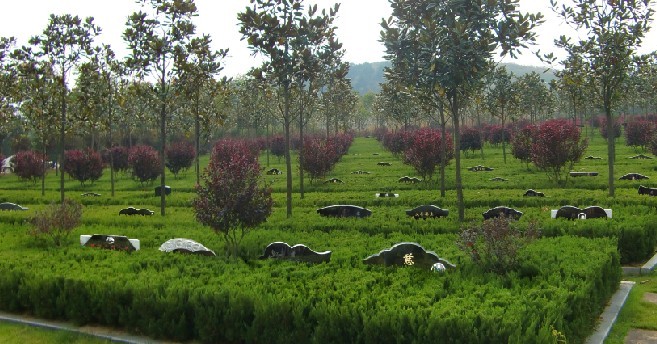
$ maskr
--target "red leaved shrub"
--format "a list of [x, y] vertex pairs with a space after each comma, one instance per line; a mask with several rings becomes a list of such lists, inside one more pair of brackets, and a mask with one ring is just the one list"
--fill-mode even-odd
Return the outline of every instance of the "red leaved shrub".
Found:
[[625, 133], [626, 143], [628, 146], [645, 148], [645, 147], [649, 146], [652, 139], [656, 131], [656, 127], [654, 122], [642, 119], [636, 119], [630, 121], [626, 123], [625, 129]]
[[528, 164], [531, 160], [531, 152], [534, 134], [536, 130], [536, 126], [532, 125], [528, 125], [523, 127], [515, 132], [511, 139], [511, 147], [512, 155], [517, 159]]
[[191, 167], [194, 161], [196, 155], [196, 151], [193, 145], [186, 141], [181, 141], [179, 142], [173, 143], [167, 147], [165, 154], [166, 156], [166, 166], [174, 175], [177, 179], [178, 173], [182, 170], [186, 170]]
[[581, 134], [579, 128], [569, 120], [563, 119], [553, 119], [545, 122], [537, 127], [534, 138], [531, 151], [532, 161], [538, 168], [547, 172], [550, 178], [559, 183], [564, 171], [567, 178], [569, 172], [575, 163], [581, 159], [588, 144], [588, 139], [580, 139]]
[[139, 145], [131, 147], [129, 154], [129, 163], [132, 168], [132, 173], [133, 177], [142, 183], [147, 182], [151, 182], [157, 178], [160, 174], [161, 168], [161, 161], [158, 153], [152, 146]]
[[[443, 139], [440, 131], [436, 129], [424, 128], [413, 132], [411, 143], [404, 152], [403, 161], [413, 167], [423, 179], [431, 180], [436, 167], [440, 165], [442, 156], [441, 153], [441, 143]], [[448, 133], [445, 138], [446, 152], [444, 157], [446, 165], [454, 156], [454, 151], [453, 142], [451, 137]]]
[[46, 169], [44, 165], [45, 157], [42, 153], [34, 151], [20, 151], [13, 157], [14, 167], [14, 173], [20, 178], [26, 180], [32, 180], [34, 183], [46, 174]]
[[69, 174], [72, 179], [77, 180], [83, 185], [88, 181], [94, 182], [102, 176], [103, 172], [103, 163], [100, 154], [90, 148], [83, 150], [69, 150], [65, 151], [64, 156], [65, 161], [64, 165], [64, 172]]

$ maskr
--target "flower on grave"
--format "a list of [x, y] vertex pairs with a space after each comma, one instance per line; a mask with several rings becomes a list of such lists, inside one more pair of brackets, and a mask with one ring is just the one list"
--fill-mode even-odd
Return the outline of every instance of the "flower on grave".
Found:
[[404, 260], [404, 264], [407, 265], [414, 265], [413, 256], [413, 254], [411, 253], [409, 253], [403, 256]]

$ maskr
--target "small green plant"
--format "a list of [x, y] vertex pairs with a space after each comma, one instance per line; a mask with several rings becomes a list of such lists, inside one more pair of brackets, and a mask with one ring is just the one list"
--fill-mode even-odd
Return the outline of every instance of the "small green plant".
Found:
[[49, 237], [55, 246], [60, 246], [69, 235], [71, 231], [81, 223], [82, 206], [75, 201], [66, 199], [62, 204], [51, 204], [44, 209], [37, 212], [31, 220], [32, 227], [29, 233], [37, 237]]
[[487, 270], [502, 274], [506, 273], [513, 270], [519, 266], [518, 253], [524, 246], [539, 236], [539, 231], [535, 222], [530, 222], [527, 228], [523, 231], [517, 228], [517, 223], [512, 219], [502, 216], [484, 221], [482, 225], [476, 224], [472, 225], [462, 230], [457, 242], [457, 246], [471, 257], [475, 263], [479, 264]]

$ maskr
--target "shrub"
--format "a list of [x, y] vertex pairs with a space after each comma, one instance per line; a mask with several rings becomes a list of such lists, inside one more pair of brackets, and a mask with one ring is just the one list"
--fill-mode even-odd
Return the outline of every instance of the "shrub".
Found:
[[103, 163], [100, 154], [89, 148], [83, 150], [69, 150], [65, 151], [64, 160], [65, 158], [64, 172], [69, 174], [69, 176], [75, 180], [78, 180], [83, 186], [86, 181], [94, 182], [102, 176], [103, 170]]
[[655, 133], [656, 126], [653, 122], [641, 119], [626, 122], [625, 131], [626, 145], [634, 147], [640, 147], [643, 149], [650, 145], [651, 142]]
[[270, 150], [270, 152], [280, 160], [285, 154], [285, 138], [282, 136], [275, 136], [275, 137], [271, 139]]
[[475, 128], [469, 127], [465, 127], [460, 130], [461, 148], [462, 151], [466, 151], [470, 150], [474, 153], [477, 150], [481, 150], [483, 146], [482, 133], [481, 131]]
[[582, 157], [588, 145], [588, 139], [580, 140], [580, 129], [570, 121], [563, 119], [553, 119], [545, 122], [537, 127], [531, 151], [532, 161], [539, 169], [547, 172], [549, 177], [558, 183], [560, 182], [564, 168], [566, 169], [566, 179], [575, 162], [579, 161]]
[[391, 152], [393, 155], [398, 156], [402, 154], [412, 145], [413, 137], [413, 133], [409, 131], [399, 131], [395, 132], [390, 132], [385, 134], [383, 138], [383, 144], [384, 148]]
[[323, 178], [327, 173], [333, 169], [339, 158], [337, 144], [332, 140], [325, 140], [319, 137], [309, 137], [304, 140], [303, 158], [301, 168], [309, 174], [311, 179], [311, 185], [317, 178]]
[[474, 262], [480, 265], [487, 270], [502, 274], [515, 270], [519, 265], [518, 255], [520, 250], [530, 242], [540, 235], [535, 223], [530, 223], [527, 229], [523, 231], [518, 229], [515, 220], [501, 216], [501, 217], [485, 220], [482, 225], [473, 225], [461, 231], [459, 238], [456, 245], [471, 257]]
[[102, 154], [103, 161], [106, 165], [110, 166], [110, 153], [113, 159], [113, 166], [115, 171], [127, 171], [130, 167], [129, 160], [129, 149], [124, 146], [115, 146], [109, 149], [105, 149]]
[[504, 128], [500, 125], [492, 125], [488, 127], [487, 132], [488, 133], [487, 138], [488, 142], [493, 145], [498, 145], [502, 143], [503, 140], [506, 143], [508, 143], [511, 137], [511, 132], [509, 128]]
[[222, 140], [216, 143], [212, 153], [210, 162], [203, 175], [203, 185], [196, 185], [197, 197], [192, 201], [197, 220], [202, 224], [209, 226], [224, 237], [227, 255], [237, 257], [240, 243], [250, 229], [265, 221], [271, 213], [273, 204], [270, 187], [259, 187], [260, 167], [257, 159], [245, 142], [236, 140]]
[[[607, 134], [607, 121], [606, 117], [601, 116], [596, 122], [599, 128], [600, 133], [603, 138], [607, 139], [608, 135]], [[620, 123], [617, 119], [613, 124], [613, 130], [614, 138], [619, 138], [621, 135], [621, 127]]]
[[44, 154], [34, 151], [19, 151], [13, 159], [14, 165], [14, 173], [20, 178], [26, 180], [32, 180], [34, 183], [46, 174], [46, 169], [44, 165], [45, 159]]
[[37, 237], [45, 236], [50, 238], [55, 246], [61, 246], [64, 240], [67, 239], [73, 229], [81, 223], [82, 207], [79, 203], [71, 200], [65, 199], [62, 204], [51, 204], [42, 210], [36, 212], [34, 216], [31, 220], [32, 227], [29, 233]]
[[[436, 167], [440, 165], [442, 156], [441, 151], [441, 143], [443, 139], [440, 131], [435, 129], [426, 128], [415, 131], [413, 134], [412, 144], [405, 150], [403, 159], [404, 163], [411, 165], [423, 179], [431, 179]], [[452, 140], [448, 133], [445, 139], [446, 148], [445, 165], [453, 158], [454, 150]]]
[[190, 143], [185, 141], [181, 141], [172, 144], [167, 147], [166, 152], [166, 166], [174, 175], [177, 179], [178, 173], [182, 170], [186, 170], [191, 167], [194, 161], [196, 154], [195, 147]]
[[147, 182], [151, 182], [157, 178], [160, 174], [161, 168], [161, 161], [158, 152], [151, 146], [138, 145], [131, 148], [129, 154], [129, 163], [132, 168], [132, 173], [133, 177], [142, 183]]
[[527, 125], [515, 132], [511, 140], [511, 147], [512, 155], [516, 158], [527, 164], [531, 161], [531, 157], [532, 139], [536, 130], [536, 127], [532, 125]]

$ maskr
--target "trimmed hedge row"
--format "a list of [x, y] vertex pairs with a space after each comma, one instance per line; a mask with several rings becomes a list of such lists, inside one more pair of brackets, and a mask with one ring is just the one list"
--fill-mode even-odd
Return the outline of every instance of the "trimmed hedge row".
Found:
[[[13, 312], [26, 312], [45, 318], [68, 319], [80, 324], [100, 324], [118, 327], [157, 338], [180, 340], [196, 339], [206, 343], [225, 342], [279, 343], [298, 342], [321, 343], [351, 342], [356, 343], [498, 342], [527, 343], [553, 342], [552, 328], [562, 332], [572, 342], [581, 342], [589, 332], [606, 301], [618, 285], [620, 278], [619, 257], [614, 240], [570, 237], [547, 238], [536, 241], [522, 252], [522, 266], [518, 272], [503, 276], [484, 272], [461, 256], [456, 258], [457, 270], [442, 274], [411, 268], [389, 268], [362, 265], [361, 258], [370, 249], [399, 238], [369, 237], [352, 233], [336, 238], [342, 246], [357, 238], [353, 246], [340, 248], [330, 263], [313, 266], [282, 261], [226, 262], [218, 258], [165, 254], [149, 248], [130, 254], [76, 247], [55, 251], [23, 250], [21, 254], [0, 253], [0, 309]], [[455, 239], [454, 235], [435, 235], [430, 247], [449, 244]], [[326, 240], [327, 234], [317, 233], [315, 240]], [[448, 257], [457, 254], [449, 249]]]

